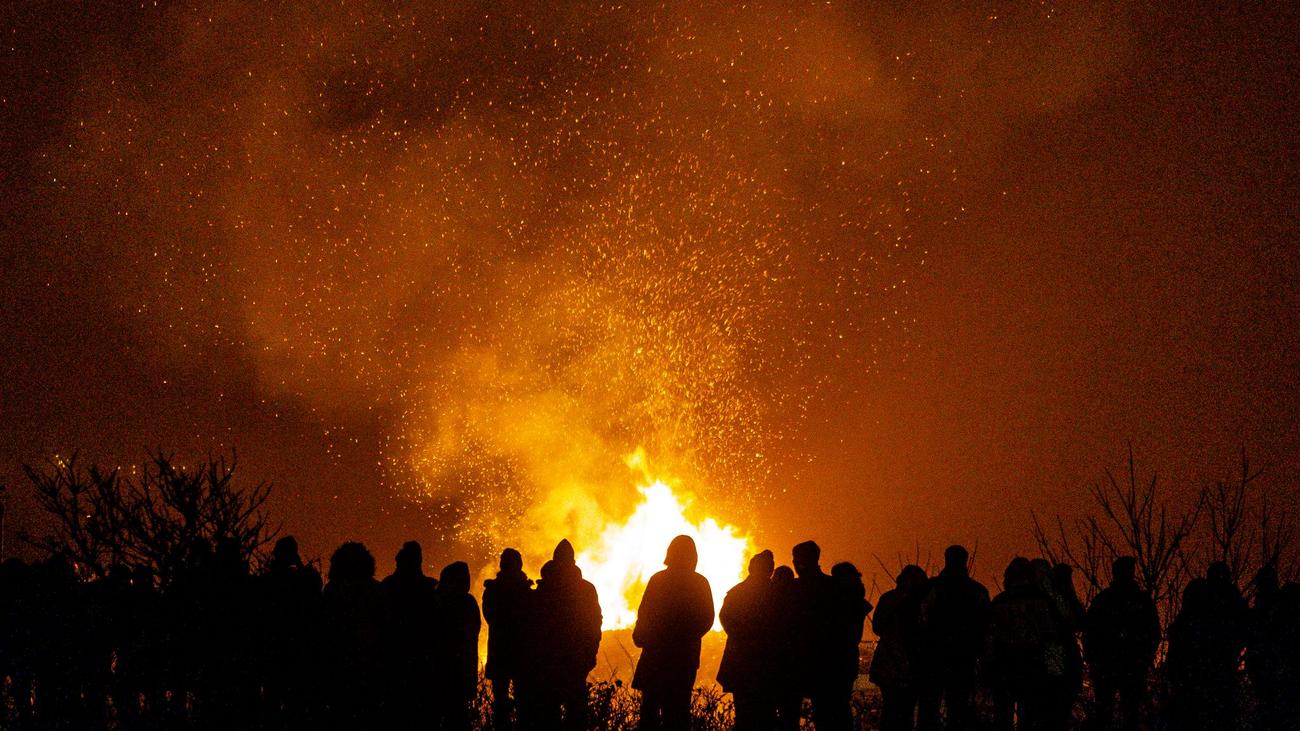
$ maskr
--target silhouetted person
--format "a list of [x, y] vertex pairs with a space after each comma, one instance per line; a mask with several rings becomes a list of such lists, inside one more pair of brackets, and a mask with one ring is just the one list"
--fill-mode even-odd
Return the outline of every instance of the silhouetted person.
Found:
[[144, 676], [138, 652], [141, 636], [148, 630], [141, 622], [147, 610], [142, 596], [153, 587], [143, 590], [133, 582], [133, 573], [126, 565], [113, 566], [104, 581], [98, 582], [95, 612], [103, 623], [95, 631], [101, 632], [109, 655], [102, 661], [104, 693], [112, 697], [114, 713], [123, 728], [137, 728], [141, 715], [140, 696], [144, 689]]
[[1276, 568], [1270, 565], [1259, 569], [1253, 580], [1256, 591], [1250, 614], [1248, 641], [1245, 656], [1246, 669], [1257, 700], [1258, 727], [1264, 731], [1276, 731], [1300, 727], [1300, 723], [1288, 725], [1294, 720], [1285, 711], [1290, 697], [1296, 695], [1294, 685], [1288, 686], [1286, 667], [1296, 663], [1296, 657], [1287, 653], [1294, 648], [1294, 642], [1288, 642], [1288, 636], [1297, 633], [1296, 623], [1300, 623], [1300, 616], [1289, 616]]
[[773, 571], [771, 583], [772, 600], [774, 607], [773, 615], [774, 635], [772, 674], [773, 693], [776, 704], [777, 728], [783, 731], [794, 731], [799, 728], [802, 714], [803, 694], [799, 664], [801, 655], [800, 644], [799, 597], [794, 571], [788, 566], [781, 565]]
[[256, 670], [259, 665], [254, 630], [254, 604], [253, 581], [240, 544], [235, 538], [225, 537], [217, 542], [213, 555], [208, 587], [204, 595], [201, 622], [203, 628], [202, 681], [198, 687], [200, 703], [197, 713], [208, 728], [227, 729], [248, 723], [255, 715], [257, 694]]
[[0, 721], [11, 720], [16, 729], [30, 728], [34, 711], [32, 704], [32, 689], [35, 682], [37, 643], [36, 622], [39, 609], [36, 582], [36, 573], [33, 567], [16, 558], [8, 558], [0, 566], [0, 679], [9, 678], [9, 697], [13, 707], [12, 715], [6, 716], [4, 705], [0, 703]]
[[118, 694], [124, 699], [122, 712], [128, 717], [122, 721], [124, 727], [132, 727], [131, 714], [138, 714], [141, 719], [158, 719], [167, 711], [166, 694], [169, 689], [172, 668], [168, 646], [172, 640], [171, 625], [164, 613], [167, 607], [166, 598], [157, 587], [155, 574], [148, 567], [138, 566], [132, 570], [131, 583], [130, 608], [123, 610], [132, 616], [135, 627], [134, 636], [118, 661], [119, 682], [125, 690], [115, 695], [114, 706], [118, 705]]
[[989, 595], [987, 589], [969, 576], [967, 564], [969, 554], [963, 546], [953, 545], [944, 550], [945, 568], [932, 579], [922, 606], [921, 623], [926, 659], [924, 666], [927, 672], [921, 692], [918, 727], [926, 731], [940, 728], [940, 707], [945, 707], [947, 729], [972, 729], [975, 725], [973, 699], [978, 671], [978, 660], [984, 648], [989, 608]]
[[1176, 729], [1221, 729], [1231, 727], [1236, 721], [1237, 671], [1246, 636], [1247, 605], [1232, 580], [1226, 563], [1217, 562], [1210, 565], [1205, 578], [1193, 579], [1185, 590], [1181, 610], [1169, 627], [1166, 665], [1170, 690], [1170, 725]]
[[529, 646], [533, 581], [524, 574], [522, 558], [519, 551], [507, 547], [501, 554], [497, 576], [484, 582], [481, 608], [489, 629], [485, 675], [492, 685], [493, 706], [493, 728], [502, 731], [513, 728], [513, 695], [518, 696]]
[[841, 729], [851, 722], [850, 702], [853, 683], [858, 673], [857, 653], [865, 616], [870, 607], [865, 604], [864, 589], [859, 593], [849, 578], [857, 572], [855, 568], [839, 581], [822, 571], [820, 564], [820, 549], [814, 541], [806, 541], [795, 546], [792, 555], [796, 575], [796, 595], [798, 599], [796, 618], [799, 684], [803, 695], [811, 701], [813, 720], [819, 729]]
[[86, 722], [77, 694], [77, 637], [73, 630], [81, 623], [76, 577], [70, 561], [57, 554], [33, 566], [31, 577], [32, 611], [28, 616], [34, 651], [31, 657], [33, 678], [36, 688], [34, 716], [49, 728], [71, 728]]
[[563, 539], [554, 550], [552, 559], [544, 564], [533, 597], [533, 660], [525, 670], [525, 681], [521, 691], [521, 716], [527, 717], [525, 725], [536, 728], [586, 729], [588, 689], [586, 679], [596, 663], [601, 635], [602, 616], [595, 587], [583, 578], [581, 570], [576, 564], [572, 544]]
[[[814, 701], [814, 720], [824, 729], [849, 729], [852, 725], [852, 692], [861, 670], [860, 647], [866, 619], [873, 606], [866, 599], [866, 589], [861, 580], [861, 574], [851, 562], [840, 562], [832, 566], [831, 575], [835, 589], [835, 600], [831, 618], [832, 641], [825, 688]], [[817, 703], [820, 699], [822, 708], [818, 710]]]
[[[1300, 729], [1300, 693], [1295, 692], [1300, 686], [1300, 583], [1288, 582], [1279, 589], [1263, 592], [1269, 597], [1262, 602], [1257, 600], [1252, 621], [1252, 641], [1257, 647], [1248, 648], [1246, 661], [1259, 701], [1259, 728], [1269, 731]], [[1264, 581], [1275, 580], [1275, 571], [1272, 576], [1263, 577]]]
[[708, 579], [695, 572], [698, 558], [694, 541], [688, 536], [676, 536], [669, 545], [664, 562], [666, 568], [653, 575], [647, 585], [639, 607], [632, 637], [635, 645], [643, 650], [636, 667], [632, 685], [642, 693], [640, 724], [641, 729], [668, 729], [672, 731], [689, 728], [691, 696], [699, 663], [702, 637], [708, 632], [714, 622], [714, 607]]
[[322, 719], [328, 726], [346, 731], [374, 726], [379, 712], [378, 683], [382, 682], [382, 649], [384, 645], [384, 631], [388, 623], [385, 604], [379, 583], [374, 579], [375, 563], [373, 556], [361, 543], [348, 542], [341, 545], [331, 557], [327, 582], [322, 593], [326, 671], [326, 678], [320, 689], [326, 710]]
[[310, 693], [321, 681], [315, 644], [319, 641], [322, 581], [318, 570], [303, 564], [295, 537], [285, 536], [276, 541], [267, 569], [257, 580], [261, 614], [263, 713], [268, 728], [306, 729], [310, 723]]
[[1140, 707], [1147, 687], [1147, 677], [1160, 641], [1160, 626], [1156, 607], [1149, 593], [1138, 586], [1136, 578], [1136, 563], [1134, 557], [1124, 556], [1112, 562], [1112, 582], [1094, 598], [1085, 615], [1084, 624], [1083, 646], [1094, 690], [1095, 708], [1091, 716], [1093, 723], [1101, 728], [1109, 727], [1114, 715], [1115, 699], [1118, 694], [1122, 728], [1131, 731], [1138, 727]]
[[1027, 558], [1015, 557], [1004, 571], [1003, 591], [992, 600], [989, 615], [987, 672], [994, 694], [994, 728], [998, 731], [1044, 728], [1050, 707], [1052, 684], [1059, 681], [1064, 669], [1060, 652], [1053, 658], [1052, 647], [1060, 635], [1053, 599], [1045, 590], [1050, 582], [1050, 566], [1048, 578], [1042, 578]]
[[725, 691], [733, 694], [736, 730], [743, 731], [752, 729], [771, 730], [776, 721], [776, 705], [772, 676], [775, 671], [773, 647], [776, 641], [771, 576], [774, 569], [774, 558], [771, 551], [763, 550], [749, 560], [748, 577], [728, 591], [719, 613], [719, 619], [726, 634], [726, 644], [717, 675], [717, 681]]
[[921, 604], [928, 587], [928, 576], [919, 565], [906, 565], [896, 578], [896, 587], [881, 595], [872, 620], [872, 629], [879, 639], [871, 662], [869, 677], [881, 690], [882, 700], [880, 731], [912, 731], [917, 707], [920, 666], [923, 661], [920, 622]]
[[1083, 661], [1078, 635], [1082, 631], [1084, 619], [1084, 609], [1077, 595], [1073, 580], [1073, 569], [1067, 564], [1059, 563], [1051, 568], [1050, 589], [1056, 605], [1059, 633], [1059, 644], [1064, 654], [1064, 672], [1053, 692], [1046, 722], [1050, 728], [1062, 731], [1068, 727], [1073, 714], [1073, 709], [1083, 685]]
[[477, 601], [470, 593], [470, 572], [467, 563], [457, 561], [442, 569], [437, 588], [437, 600], [434, 621], [437, 651], [435, 684], [434, 684], [436, 728], [448, 731], [461, 731], [471, 728], [470, 708], [477, 691], [478, 663], [478, 638], [481, 627], [481, 618]]
[[424, 574], [422, 548], [417, 541], [406, 541], [395, 557], [395, 571], [381, 582], [389, 625], [384, 632], [387, 642], [386, 661], [388, 681], [385, 712], [392, 729], [408, 729], [427, 724], [434, 711], [430, 691], [437, 680], [435, 670], [437, 647], [435, 616], [437, 608], [437, 580]]

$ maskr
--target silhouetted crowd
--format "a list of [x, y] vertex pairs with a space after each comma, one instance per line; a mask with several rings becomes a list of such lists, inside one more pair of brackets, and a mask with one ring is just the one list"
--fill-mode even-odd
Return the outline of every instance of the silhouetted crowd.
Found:
[[[390, 575], [378, 582], [375, 559], [361, 543], [346, 542], [331, 555], [327, 580], [302, 560], [293, 537], [278, 540], [265, 570], [255, 575], [235, 542], [193, 545], [185, 571], [163, 587], [145, 570], [112, 570], [100, 581], [80, 581], [69, 561], [56, 556], [32, 566], [11, 558], [0, 566], [0, 677], [4, 682], [0, 729], [470, 729], [486, 714], [493, 729], [586, 729], [600, 726], [589, 714], [589, 675], [596, 665], [603, 619], [595, 587], [582, 576], [572, 544], [561, 540], [535, 581], [526, 575], [519, 551], [505, 549], [496, 576], [484, 582], [481, 614], [467, 563], [453, 562], [436, 578], [424, 575], [420, 544], [404, 543]], [[1068, 566], [1016, 557], [1006, 568], [996, 597], [968, 574], [968, 552], [959, 545], [946, 549], [943, 569], [932, 578], [918, 565], [905, 566], [873, 612], [860, 573], [850, 562], [822, 571], [818, 546], [809, 540], [792, 548], [792, 570], [765, 550], [751, 557], [746, 580], [731, 588], [716, 616], [727, 635], [717, 681], [733, 698], [736, 729], [796, 729], [807, 710], [818, 730], [851, 729], [862, 639], [867, 616], [878, 639], [868, 675], [881, 692], [880, 729], [1067, 729], [1087, 677], [1095, 699], [1087, 721], [1095, 728], [1225, 729], [1240, 726], [1239, 687], [1243, 668], [1251, 688], [1258, 730], [1300, 729], [1300, 584], [1281, 582], [1268, 567], [1257, 574], [1250, 607], [1223, 563], [1189, 583], [1163, 645], [1156, 605], [1138, 582], [1133, 558], [1116, 559], [1111, 583], [1085, 609]], [[716, 620], [712, 594], [690, 537], [677, 536], [643, 594], [631, 640], [641, 650], [631, 686], [640, 692], [640, 725], [646, 729], [688, 729], [703, 638]], [[479, 638], [483, 619], [489, 625], [483, 678], [490, 686], [491, 709], [480, 709]], [[1143, 720], [1154, 695], [1160, 695], [1160, 725]], [[1153, 664], [1164, 647], [1160, 691], [1152, 684]]]
[[[1255, 578], [1255, 605], [1249, 608], [1225, 564], [1212, 563], [1205, 577], [1192, 580], [1183, 594], [1181, 608], [1168, 630], [1162, 685], [1152, 683], [1152, 669], [1162, 642], [1156, 603], [1137, 581], [1133, 557], [1121, 557], [1112, 564], [1112, 582], [1085, 608], [1076, 594], [1070, 566], [1017, 557], [1003, 571], [1003, 591], [991, 599], [985, 588], [966, 574], [967, 553], [960, 545], [947, 549], [944, 569], [932, 579], [917, 565], [905, 566], [896, 579], [896, 587], [882, 595], [871, 625], [880, 639], [870, 665], [870, 678], [882, 691], [881, 730], [982, 728], [974, 700], [981, 684], [992, 698], [992, 727], [997, 731], [1014, 729], [1052, 730], [1070, 728], [1087, 671], [1094, 697], [1087, 724], [1093, 728], [1212, 730], [1241, 727], [1239, 673], [1244, 663], [1256, 706], [1254, 728], [1272, 731], [1300, 729], [1300, 672], [1300, 584], [1279, 585], [1276, 571], [1265, 567]], [[1159, 694], [1159, 718], [1143, 719], [1143, 708]]]

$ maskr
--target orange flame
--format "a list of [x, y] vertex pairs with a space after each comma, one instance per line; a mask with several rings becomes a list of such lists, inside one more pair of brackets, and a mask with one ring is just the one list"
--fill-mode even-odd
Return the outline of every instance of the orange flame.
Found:
[[[660, 569], [669, 543], [676, 535], [688, 535], [695, 541], [699, 556], [698, 572], [708, 578], [717, 610], [727, 590], [743, 578], [747, 559], [753, 551], [753, 541], [738, 528], [711, 517], [692, 522], [686, 514], [694, 501], [692, 495], [676, 492], [670, 482], [649, 476], [644, 451], [639, 449], [626, 459], [629, 468], [640, 470], [647, 483], [638, 487], [642, 500], [628, 519], [620, 524], [607, 524], [595, 544], [576, 557], [585, 577], [594, 584], [599, 594], [605, 630], [629, 627], [635, 622], [637, 605], [650, 577]], [[714, 631], [722, 629], [715, 619]]]

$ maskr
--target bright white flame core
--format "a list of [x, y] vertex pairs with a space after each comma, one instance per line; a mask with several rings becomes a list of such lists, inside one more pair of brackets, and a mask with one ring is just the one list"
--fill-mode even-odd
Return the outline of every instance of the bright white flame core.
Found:
[[[752, 541], [737, 528], [708, 517], [694, 524], [684, 516], [691, 499], [679, 497], [668, 484], [656, 479], [650, 485], [638, 487], [643, 499], [629, 519], [621, 524], [610, 524], [605, 527], [596, 545], [582, 552], [576, 559], [585, 578], [593, 583], [599, 593], [604, 630], [631, 627], [636, 620], [636, 608], [649, 578], [662, 568], [668, 545], [678, 535], [689, 535], [695, 542], [699, 556], [697, 571], [709, 580], [716, 613], [726, 592], [743, 578], [747, 559], [752, 551]], [[714, 631], [722, 629], [715, 616]]]

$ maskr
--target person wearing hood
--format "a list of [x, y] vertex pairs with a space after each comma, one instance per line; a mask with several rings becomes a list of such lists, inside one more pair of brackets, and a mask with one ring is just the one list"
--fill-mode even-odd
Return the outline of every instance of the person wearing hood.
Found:
[[434, 728], [450, 731], [468, 730], [471, 726], [470, 707], [477, 691], [478, 667], [478, 638], [481, 627], [481, 619], [477, 602], [470, 592], [470, 571], [466, 562], [456, 561], [442, 569], [436, 592], [437, 598], [434, 620], [437, 647], [435, 696], [436, 700], [436, 720]]
[[689, 536], [681, 535], [673, 539], [668, 548], [664, 562], [666, 568], [655, 574], [648, 582], [639, 607], [632, 637], [634, 644], [642, 650], [634, 675], [632, 687], [642, 692], [640, 729], [689, 729], [691, 696], [699, 664], [702, 639], [714, 622], [714, 607], [710, 586], [706, 578], [695, 571], [698, 559], [695, 543]]
[[718, 616], [727, 637], [724, 651], [716, 678], [724, 691], [732, 693], [735, 712], [735, 728], [742, 731], [748, 729], [771, 729], [775, 723], [776, 704], [772, 686], [774, 633], [771, 575], [775, 567], [773, 553], [765, 549], [751, 558], [746, 579], [728, 591]]
[[485, 675], [492, 685], [493, 728], [505, 731], [513, 728], [512, 712], [514, 707], [512, 691], [517, 697], [524, 657], [529, 651], [527, 634], [533, 581], [524, 574], [521, 554], [513, 548], [506, 548], [501, 555], [497, 577], [484, 582], [482, 609], [489, 631]]
[[587, 725], [588, 686], [585, 679], [596, 664], [601, 635], [602, 615], [595, 586], [583, 578], [581, 570], [576, 564], [574, 548], [568, 540], [562, 540], [554, 550], [552, 559], [542, 566], [540, 579], [532, 596], [532, 661], [526, 670], [521, 696], [521, 716], [530, 728], [586, 729]]

